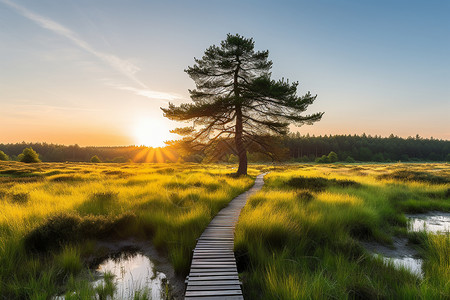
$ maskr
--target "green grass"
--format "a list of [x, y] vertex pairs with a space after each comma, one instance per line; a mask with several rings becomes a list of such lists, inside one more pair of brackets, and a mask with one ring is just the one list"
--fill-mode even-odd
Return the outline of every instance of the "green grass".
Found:
[[[450, 297], [449, 235], [411, 234], [406, 233], [407, 221], [403, 212], [422, 212], [430, 210], [450, 211], [450, 201], [447, 195], [450, 166], [443, 164], [418, 164], [410, 165], [396, 164], [392, 165], [332, 165], [328, 166], [296, 165], [281, 167], [266, 176], [265, 185], [261, 191], [250, 198], [242, 213], [236, 230], [235, 247], [239, 270], [244, 283], [243, 287], [245, 299], [355, 299], [407, 299], [414, 298], [437, 299]], [[398, 269], [373, 256], [362, 247], [360, 241], [375, 241], [389, 246], [396, 235], [409, 236], [412, 243], [419, 249], [424, 260], [424, 278], [421, 279], [405, 270]], [[419, 174], [419, 177], [399, 178], [398, 174]]]
[[[197, 239], [215, 214], [233, 198], [251, 186], [258, 171], [250, 168], [251, 176], [236, 178], [230, 175], [233, 171], [230, 166], [186, 164], [109, 164], [43, 163], [30, 165], [16, 162], [0, 162], [0, 264], [0, 296], [10, 299], [44, 299], [66, 291], [67, 297], [103, 298], [112, 292], [109, 286], [93, 290], [86, 281], [88, 277], [86, 272], [88, 258], [95, 255], [95, 243], [99, 240], [118, 240], [131, 237], [151, 241], [156, 248], [167, 255], [178, 273], [185, 276], [189, 268], [191, 255]], [[147, 294], [143, 290], [136, 298], [145, 298]], [[77, 291], [76, 296], [71, 293]]]
[[[450, 236], [407, 232], [407, 221], [403, 213], [435, 210], [450, 211], [449, 188], [450, 168], [448, 164], [384, 164], [252, 166], [248, 177], [236, 178], [230, 175], [232, 166], [221, 165], [173, 164], [111, 164], [41, 163], [32, 165], [13, 162], [0, 162], [0, 295], [6, 299], [45, 299], [63, 293], [67, 299], [100, 299], [112, 294], [115, 287], [106, 280], [102, 287], [94, 288], [89, 284], [88, 257], [106, 254], [97, 252], [96, 243], [100, 240], [117, 240], [132, 237], [149, 241], [167, 256], [179, 274], [186, 275], [196, 240], [216, 213], [233, 198], [251, 186], [257, 173], [269, 171], [263, 190], [252, 196], [242, 213], [236, 231], [235, 248], [246, 299], [362, 298], [366, 299], [387, 298], [449, 298]], [[396, 235], [408, 237], [412, 245], [418, 249], [424, 259], [424, 279], [419, 278], [405, 270], [399, 270], [366, 252], [359, 241], [376, 241], [389, 246]], [[135, 299], [148, 299], [148, 291], [142, 289], [133, 295]]]

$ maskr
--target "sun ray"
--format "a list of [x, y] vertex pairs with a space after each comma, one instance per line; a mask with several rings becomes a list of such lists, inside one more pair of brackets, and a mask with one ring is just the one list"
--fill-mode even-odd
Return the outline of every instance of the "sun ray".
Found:
[[133, 159], [133, 162], [140, 162], [142, 159], [148, 155], [147, 153], [149, 152], [149, 148], [145, 147], [145, 148], [141, 150], [141, 151], [137, 153]]

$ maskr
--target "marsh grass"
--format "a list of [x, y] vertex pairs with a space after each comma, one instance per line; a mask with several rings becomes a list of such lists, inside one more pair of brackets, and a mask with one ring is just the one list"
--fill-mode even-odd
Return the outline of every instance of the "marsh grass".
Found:
[[[306, 164], [281, 167], [265, 176], [265, 185], [261, 191], [250, 198], [240, 217], [235, 236], [235, 248], [239, 269], [244, 283], [243, 287], [245, 299], [320, 299], [324, 298], [341, 299], [410, 299], [414, 298], [437, 299], [450, 297], [449, 236], [420, 233], [407, 233], [407, 220], [403, 213], [433, 210], [450, 211], [449, 200], [446, 194], [449, 187], [444, 178], [449, 178], [449, 166], [444, 164], [349, 165], [318, 166]], [[424, 279], [420, 278], [404, 269], [399, 269], [370, 254], [361, 246], [360, 241], [373, 241], [390, 246], [395, 235], [408, 236], [412, 246], [418, 248], [424, 260]], [[406, 180], [396, 174], [404, 174], [405, 167], [414, 176]]]
[[61, 270], [64, 275], [65, 276], [78, 274], [83, 268], [83, 264], [80, 255], [80, 251], [76, 246], [65, 245], [61, 252], [55, 256], [55, 261], [57, 265]]
[[10, 195], [11, 201], [14, 203], [20, 204], [24, 204], [28, 202], [30, 197], [28, 192], [17, 192], [19, 193], [14, 193]]
[[0, 264], [0, 295], [9, 299], [44, 299], [64, 292], [66, 299], [101, 297], [110, 293], [109, 289], [94, 291], [86, 282], [87, 259], [100, 253], [94, 253], [96, 240], [118, 240], [131, 237], [150, 241], [162, 252], [167, 254], [177, 273], [185, 275], [189, 268], [191, 255], [197, 239], [216, 213], [233, 198], [250, 187], [258, 170], [250, 169], [251, 176], [236, 178], [228, 175], [232, 173], [231, 166], [186, 164], [117, 164], [39, 163], [32, 166], [14, 162], [0, 162]]

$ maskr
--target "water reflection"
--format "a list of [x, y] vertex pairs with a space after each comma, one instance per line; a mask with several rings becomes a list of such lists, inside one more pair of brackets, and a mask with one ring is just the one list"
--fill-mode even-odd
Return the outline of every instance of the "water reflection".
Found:
[[381, 257], [385, 263], [392, 263], [395, 267], [402, 268], [406, 269], [417, 276], [422, 277], [422, 260], [418, 256], [418, 254], [415, 250], [408, 246], [408, 240], [405, 238], [396, 238], [393, 243], [394, 248], [388, 247], [375, 242], [364, 242], [363, 246], [377, 257]]
[[422, 268], [422, 259], [413, 257], [412, 256], [396, 257], [386, 257], [379, 255], [383, 260], [386, 264], [392, 263], [395, 267], [399, 268], [403, 268], [416, 275], [421, 278], [423, 277]]
[[166, 275], [155, 270], [155, 266], [148, 257], [138, 253], [131, 254], [129, 253], [122, 253], [120, 256], [108, 259], [104, 261], [97, 267], [96, 271], [102, 275], [102, 278], [93, 282], [93, 286], [96, 287], [105, 284], [104, 274], [108, 273], [112, 274], [114, 277], [113, 281], [115, 285], [116, 289], [114, 293], [114, 299], [133, 299], [138, 294], [148, 294], [153, 299], [165, 299], [167, 283]]
[[[418, 257], [418, 253], [408, 245], [407, 239], [403, 238], [395, 238], [392, 249], [374, 242], [366, 243], [368, 242], [362, 243], [364, 247], [378, 257], [382, 258], [385, 263], [390, 263], [399, 268], [404, 268], [408, 270], [412, 273], [422, 278], [423, 277], [422, 266], [423, 261]], [[431, 213], [421, 214], [407, 215], [409, 222], [409, 230], [415, 232], [424, 231], [436, 234], [446, 233], [450, 231], [450, 213], [438, 212], [429, 212]]]
[[442, 233], [450, 231], [450, 213], [436, 212], [429, 212], [431, 213], [421, 214], [407, 215], [409, 221], [410, 227], [409, 229], [414, 232], [423, 231], [434, 233]]

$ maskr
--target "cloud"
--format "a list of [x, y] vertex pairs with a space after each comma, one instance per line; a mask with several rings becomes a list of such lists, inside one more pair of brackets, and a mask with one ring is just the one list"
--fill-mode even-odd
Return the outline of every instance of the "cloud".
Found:
[[40, 26], [69, 40], [77, 46], [82, 49], [93, 55], [105, 63], [133, 81], [143, 87], [147, 87], [134, 75], [140, 70], [140, 68], [128, 61], [120, 58], [112, 54], [102, 52], [96, 50], [85, 41], [78, 37], [73, 31], [54, 21], [39, 15], [19, 5], [8, 0], [0, 0], [2, 2], [12, 8], [20, 14], [30, 20], [34, 22]]
[[139, 80], [135, 74], [140, 70], [140, 68], [128, 61], [111, 54], [99, 51], [95, 49], [85, 41], [76, 35], [73, 31], [54, 21], [39, 15], [9, 0], [0, 0], [2, 2], [18, 12], [18, 13], [42, 27], [69, 40], [80, 48], [93, 55], [105, 63], [133, 81], [138, 84], [142, 88], [136, 88], [122, 85], [112, 84], [106, 84], [115, 88], [132, 92], [137, 95], [153, 99], [157, 99], [165, 102], [180, 98], [180, 96], [174, 94], [150, 90], [146, 85]]
[[147, 89], [140, 89], [128, 86], [109, 83], [107, 84], [117, 89], [122, 90], [133, 92], [134, 94], [152, 99], [156, 99], [161, 101], [162, 102], [167, 104], [167, 102], [182, 98], [181, 96], [176, 94], [163, 92], [160, 92]]

